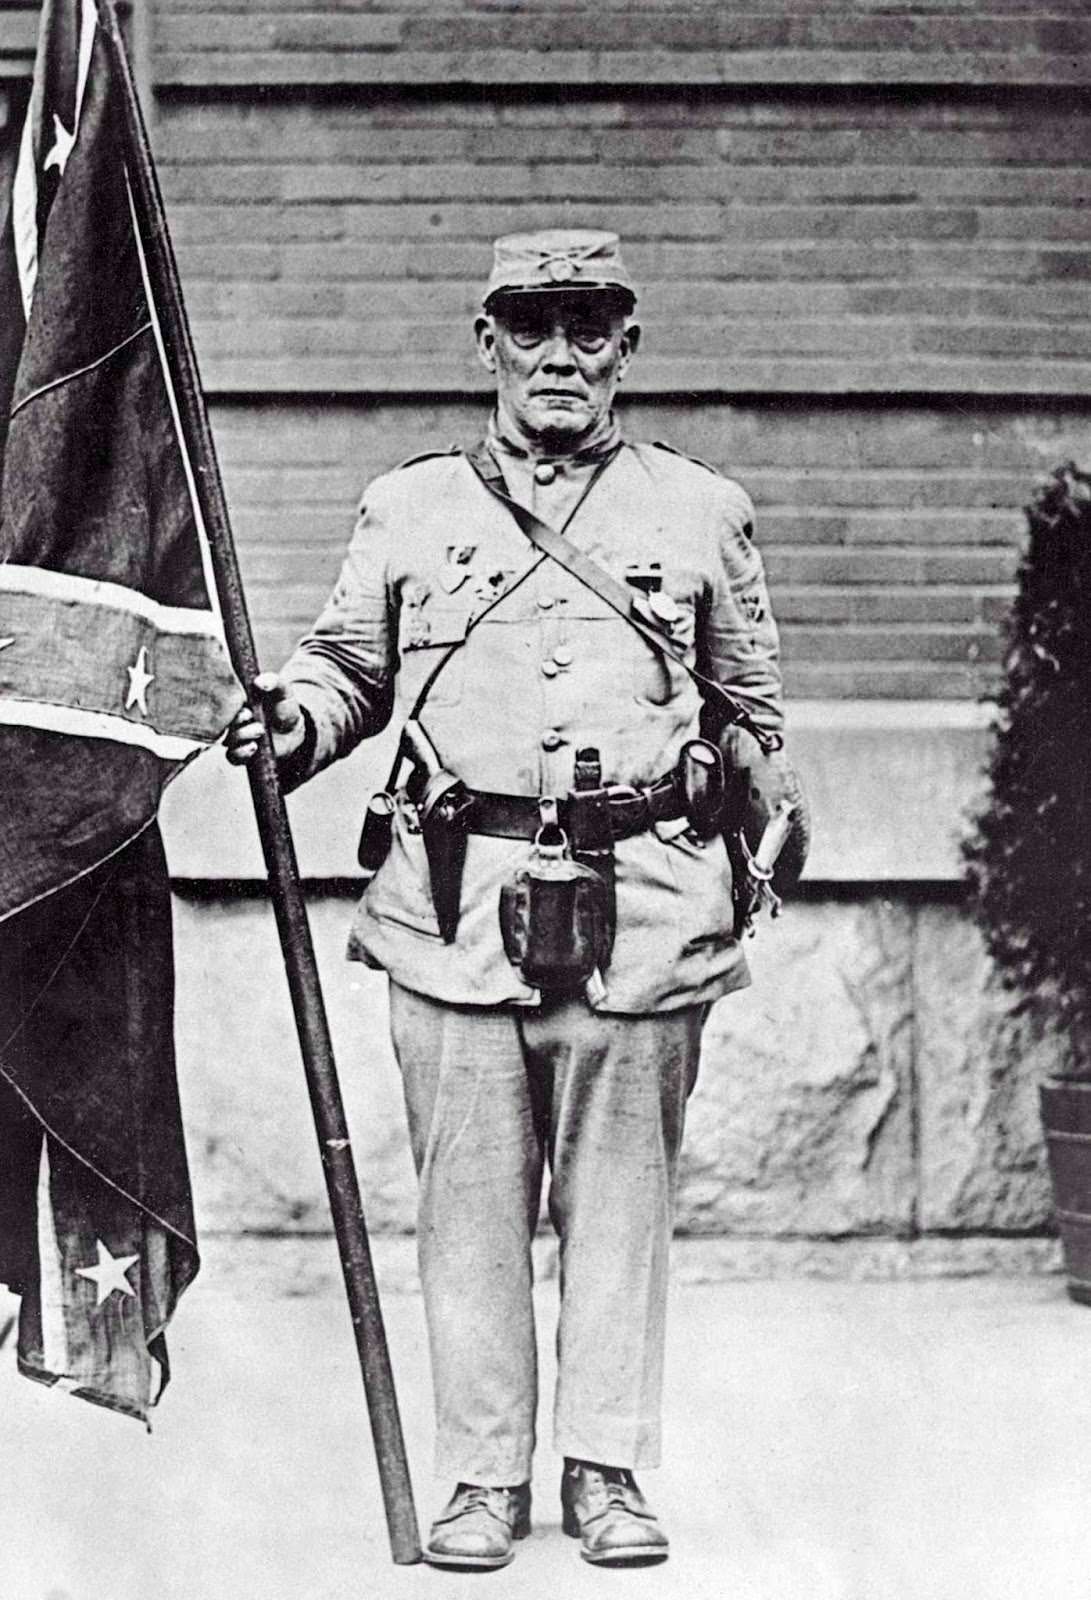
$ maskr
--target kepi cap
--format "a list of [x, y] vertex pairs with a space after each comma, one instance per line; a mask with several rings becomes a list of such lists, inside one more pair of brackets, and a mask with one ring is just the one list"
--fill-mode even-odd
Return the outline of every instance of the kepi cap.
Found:
[[486, 307], [497, 296], [548, 291], [613, 290], [635, 304], [637, 291], [621, 256], [618, 234], [596, 230], [556, 229], [530, 233], [505, 235], [494, 242], [494, 264], [482, 301]]

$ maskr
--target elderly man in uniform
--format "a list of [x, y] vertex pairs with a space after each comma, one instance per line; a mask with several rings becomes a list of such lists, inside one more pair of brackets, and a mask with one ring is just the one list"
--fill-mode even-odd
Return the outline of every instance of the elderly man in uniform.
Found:
[[[397, 705], [411, 733], [374, 815], [382, 845], [364, 844], [377, 869], [354, 919], [349, 954], [389, 973], [392, 1030], [420, 1187], [418, 1246], [435, 1388], [438, 1472], [457, 1486], [432, 1528], [425, 1555], [436, 1565], [483, 1569], [505, 1565], [528, 1530], [537, 1397], [531, 1251], [546, 1168], [549, 1214], [560, 1241], [559, 1367], [553, 1418], [565, 1529], [594, 1564], [662, 1561], [669, 1545], [633, 1474], [658, 1464], [668, 1249], [684, 1110], [697, 1073], [701, 1032], [711, 1001], [749, 982], [732, 912], [731, 867], [716, 821], [716, 749], [699, 736], [734, 716], [772, 747], [782, 720], [777, 637], [744, 489], [665, 445], [627, 442], [611, 407], [637, 348], [636, 295], [615, 234], [562, 230], [500, 239], [475, 332], [479, 357], [496, 382], [496, 407], [481, 447], [426, 454], [375, 480], [366, 492], [339, 580], [322, 615], [283, 669], [256, 682], [285, 786], [300, 783], [383, 728]], [[229, 758], [248, 760], [261, 733], [249, 708], [229, 733]]]

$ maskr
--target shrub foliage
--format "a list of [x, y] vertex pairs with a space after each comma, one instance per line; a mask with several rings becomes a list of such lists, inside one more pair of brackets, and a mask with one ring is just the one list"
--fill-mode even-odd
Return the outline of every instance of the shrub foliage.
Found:
[[1091, 827], [1088, 803], [1091, 793], [1091, 476], [1069, 465], [1056, 471], [1028, 509], [1029, 537], [1010, 617], [997, 729], [989, 766], [990, 793], [964, 851], [974, 910], [1005, 987], [1015, 996], [1016, 1009], [1030, 1011], [1048, 1031], [1067, 1035], [1071, 1068], [1091, 1076]]

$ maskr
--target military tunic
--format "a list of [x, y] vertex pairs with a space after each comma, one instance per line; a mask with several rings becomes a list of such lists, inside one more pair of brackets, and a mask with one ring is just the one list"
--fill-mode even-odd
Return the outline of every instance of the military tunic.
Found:
[[[533, 549], [508, 513], [483, 487], [462, 453], [419, 459], [374, 481], [366, 494], [338, 583], [318, 622], [284, 669], [315, 727], [308, 777], [409, 708], [440, 653], [464, 638], [429, 692], [421, 719], [445, 765], [473, 789], [537, 796], [565, 794], [572, 786], [575, 751], [597, 747], [605, 784], [646, 785], [671, 770], [685, 741], [697, 735], [701, 698], [686, 672], [654, 651], [621, 617], [571, 575]], [[752, 532], [753, 507], [741, 486], [661, 445], [623, 444], [584, 496], [595, 457], [534, 463], [493, 435], [491, 442], [511, 494], [555, 527], [569, 521], [565, 534], [617, 580], [658, 584], [656, 609], [691, 663], [727, 687], [762, 727], [779, 730], [782, 715], [777, 633]], [[617, 934], [600, 1010], [634, 1015], [701, 1004], [749, 982], [745, 958], [731, 931], [730, 871], [721, 839], [697, 845], [679, 820], [616, 844]], [[540, 999], [504, 956], [498, 917], [499, 888], [527, 858], [526, 842], [472, 835], [468, 843], [457, 941], [443, 943], [432, 906], [424, 847], [411, 807], [398, 804], [392, 851], [363, 898], [351, 935], [351, 952], [417, 993], [456, 1004], [536, 1004]], [[471, 620], [502, 589], [505, 598], [466, 636]]]

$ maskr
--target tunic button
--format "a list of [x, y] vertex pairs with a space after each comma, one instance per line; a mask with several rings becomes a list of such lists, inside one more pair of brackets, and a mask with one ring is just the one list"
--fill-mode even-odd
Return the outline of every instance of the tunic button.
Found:
[[566, 646], [558, 646], [553, 653], [553, 659], [558, 667], [567, 667], [571, 665], [574, 659], [572, 650]]
[[548, 678], [552, 678], [558, 675], [559, 668], [555, 660], [546, 659], [541, 664], [541, 673]]
[[553, 464], [546, 462], [541, 462], [534, 469], [534, 477], [536, 482], [541, 485], [547, 485], [553, 482], [557, 475], [557, 469]]
[[541, 745], [544, 750], [549, 751], [557, 750], [561, 746], [564, 741], [560, 733], [554, 729], [548, 729], [543, 734], [541, 738]]
[[545, 610], [552, 608], [554, 601], [553, 597], [549, 595], [542, 595], [538, 597], [537, 604], [540, 609]]

